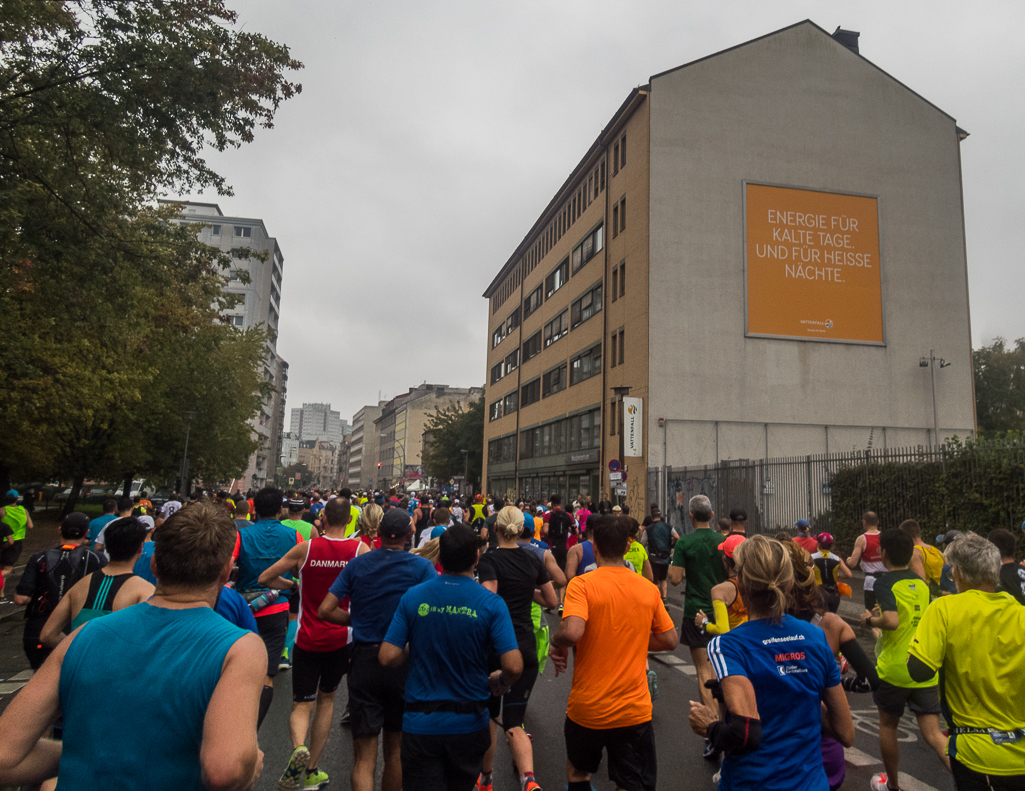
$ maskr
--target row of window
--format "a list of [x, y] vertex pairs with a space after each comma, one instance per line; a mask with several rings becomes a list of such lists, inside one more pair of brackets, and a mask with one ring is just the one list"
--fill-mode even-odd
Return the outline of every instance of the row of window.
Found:
[[[251, 227], [241, 226], [233, 226], [233, 236], [239, 238], [251, 238], [252, 232]], [[222, 236], [222, 225], [211, 225], [211, 236]]]
[[[561, 313], [525, 341], [522, 347], [522, 361], [526, 362], [569, 333], [570, 329], [575, 329], [602, 310], [603, 285], [599, 282], [573, 302], [568, 310]], [[491, 383], [492, 385], [517, 368], [520, 362], [520, 350], [516, 350], [491, 368]], [[625, 274], [625, 261], [613, 270], [614, 282], [613, 299], [616, 299], [616, 285], [620, 286], [619, 294], [624, 294]], [[501, 343], [497, 329], [493, 337], [493, 347]]]
[[516, 460], [516, 435], [510, 436], [490, 441], [488, 445], [488, 457], [489, 463], [496, 463]]
[[[583, 213], [599, 196], [604, 191], [606, 182], [606, 163], [603, 158], [586, 178], [582, 178], [574, 194], [569, 197], [566, 202], [544, 231], [539, 234], [535, 242], [492, 297], [492, 313], [496, 313], [518, 286], [522, 279], [532, 272], [554, 246], [570, 229]], [[623, 155], [625, 164], [625, 135], [623, 141]], [[616, 163], [621, 155], [617, 153]]]
[[599, 408], [585, 413], [560, 420], [520, 432], [520, 459], [527, 459], [562, 454], [569, 452], [600, 447], [601, 415]]
[[624, 195], [618, 203], [613, 205], [612, 218], [613, 239], [617, 237], [619, 233], [625, 231], [626, 221], [626, 199]]
[[493, 332], [492, 347], [493, 349], [506, 337], [519, 327], [520, 323], [520, 309], [518, 306], [509, 317]]
[[617, 175], [619, 171], [626, 166], [626, 133], [624, 132], [620, 140], [614, 144], [613, 151], [613, 175]]
[[[601, 343], [596, 345], [569, 360], [567, 382], [567, 367], [565, 363], [523, 385], [520, 389], [520, 397], [516, 400], [516, 391], [491, 403], [489, 410], [489, 420], [495, 420], [516, 410], [520, 404], [525, 407], [562, 390], [569, 386], [577, 384], [601, 373], [602, 361]], [[505, 364], [504, 362], [492, 369], [492, 385], [496, 380], [497, 368]]]
[[625, 329], [619, 329], [618, 331], [614, 331], [611, 335], [609, 347], [610, 358], [609, 363], [611, 368], [617, 367], [617, 348], [618, 350], [618, 365], [623, 365], [625, 358], [624, 354], [625, 344]]

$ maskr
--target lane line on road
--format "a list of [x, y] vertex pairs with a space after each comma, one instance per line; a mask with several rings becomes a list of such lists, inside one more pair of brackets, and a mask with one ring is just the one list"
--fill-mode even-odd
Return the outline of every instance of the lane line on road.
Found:
[[899, 788], [909, 791], [938, 791], [938, 789], [902, 772], [898, 772]]
[[845, 761], [855, 766], [869, 766], [881, 763], [881, 759], [866, 753], [854, 747], [845, 748]]

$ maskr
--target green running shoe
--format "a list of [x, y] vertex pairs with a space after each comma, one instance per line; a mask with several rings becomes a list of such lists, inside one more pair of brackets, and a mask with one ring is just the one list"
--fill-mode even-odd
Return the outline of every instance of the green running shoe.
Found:
[[319, 769], [310, 774], [306, 774], [305, 783], [303, 787], [304, 791], [315, 791], [324, 787], [329, 783], [329, 777], [327, 773]]
[[277, 791], [300, 791], [303, 787], [305, 771], [310, 759], [309, 750], [304, 746], [299, 746], [292, 752], [288, 765], [277, 784]]

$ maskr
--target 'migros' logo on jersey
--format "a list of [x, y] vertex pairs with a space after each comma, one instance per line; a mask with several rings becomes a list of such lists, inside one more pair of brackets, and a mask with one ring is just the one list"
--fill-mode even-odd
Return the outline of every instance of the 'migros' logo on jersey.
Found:
[[795, 674], [808, 673], [807, 669], [795, 664], [788, 664], [794, 662], [801, 662], [806, 659], [806, 655], [805, 651], [790, 651], [792, 652], [775, 653], [774, 660], [777, 664], [778, 673], [782, 676]]

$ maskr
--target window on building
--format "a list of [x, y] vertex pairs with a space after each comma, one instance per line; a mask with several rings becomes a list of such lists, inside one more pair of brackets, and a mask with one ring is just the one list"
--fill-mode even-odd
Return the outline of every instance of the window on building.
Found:
[[593, 198], [596, 199], [598, 198], [600, 189], [599, 186], [599, 168], [596, 166], [593, 176]]
[[545, 398], [558, 392], [566, 388], [566, 366], [564, 364], [543, 375], [542, 380], [542, 398]]
[[602, 352], [601, 345], [599, 344], [570, 360], [570, 382], [571, 386], [601, 373]]
[[523, 361], [529, 360], [538, 354], [542, 349], [542, 333], [540, 329], [523, 344], [522, 355]]
[[613, 207], [612, 219], [613, 231], [613, 238], [616, 238], [618, 236], [619, 228], [619, 204], [614, 204]]
[[626, 265], [624, 260], [619, 266], [619, 295], [622, 296], [625, 294], [625, 288], [626, 274], [625, 269]]
[[619, 151], [619, 143], [618, 141], [614, 144], [613, 151], [613, 176], [617, 175], [619, 171], [619, 160], [620, 156]]
[[212, 225], [211, 232], [211, 236], [221, 236], [221, 225]]
[[611, 334], [609, 348], [610, 354], [609, 365], [611, 369], [617, 366], [617, 332], [615, 331]]
[[500, 325], [493, 333], [492, 344], [492, 348], [497, 347], [505, 337], [504, 330], [504, 325]]
[[230, 269], [229, 272], [229, 282], [239, 282], [241, 279], [241, 269]]
[[520, 350], [517, 348], [505, 358], [504, 364], [506, 373], [510, 373], [518, 368], [520, 356]]
[[506, 395], [503, 400], [503, 410], [505, 414], [510, 414], [518, 410], [518, 392], [514, 390], [514, 391]]
[[540, 285], [525, 298], [523, 305], [523, 318], [525, 319], [540, 307], [542, 303], [543, 293], [542, 286]]
[[520, 309], [518, 306], [508, 318], [506, 324], [506, 335], [510, 334], [520, 326]]
[[619, 228], [621, 232], [625, 230], [626, 222], [626, 199], [624, 195], [620, 200], [619, 207], [619, 212], [620, 228]]
[[612, 269], [612, 278], [611, 301], [614, 302], [618, 300], [618, 289], [619, 269], [617, 267]]
[[592, 258], [603, 249], [603, 228], [600, 224], [582, 240], [574, 249], [571, 256], [572, 266], [572, 270], [574, 274], [582, 268]]
[[615, 398], [610, 399], [610, 419], [609, 423], [610, 427], [610, 436], [615, 436], [617, 423], [616, 412], [617, 402]]
[[521, 387], [521, 394], [520, 401], [521, 405], [525, 407], [531, 404], [535, 403], [541, 399], [541, 379], [537, 378], [526, 384]]
[[492, 367], [490, 380], [491, 384], [494, 384], [504, 376], [504, 359]]
[[604, 191], [605, 187], [606, 171], [606, 163], [604, 159], [600, 162], [600, 191]]
[[515, 461], [516, 455], [516, 435], [514, 434], [507, 437], [491, 440], [488, 445], [489, 463], [495, 463]]
[[499, 398], [498, 400], [490, 404], [489, 411], [489, 422], [496, 420], [502, 417], [502, 412], [503, 400]]
[[569, 332], [568, 319], [568, 312], [564, 311], [544, 326], [544, 348], [547, 348], [567, 334]]
[[227, 324], [239, 327], [243, 326], [244, 320], [244, 316], [231, 314], [226, 316], [225, 320]]
[[571, 327], [575, 328], [602, 310], [602, 284], [599, 283], [583, 295], [571, 305]]
[[624, 362], [625, 330], [620, 330], [618, 340], [619, 363], [621, 366]]
[[252, 229], [250, 227], [240, 226], [234, 226], [234, 236], [242, 238], [250, 238]]
[[569, 279], [569, 259], [567, 258], [551, 273], [547, 277], [545, 283], [545, 298], [547, 299], [553, 296]]
[[627, 139], [625, 131], [621, 138], [620, 143], [620, 168], [625, 168], [626, 164], [626, 151]]

